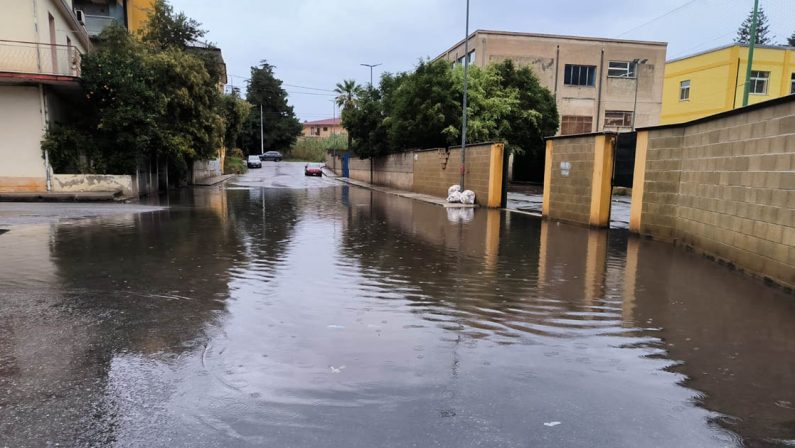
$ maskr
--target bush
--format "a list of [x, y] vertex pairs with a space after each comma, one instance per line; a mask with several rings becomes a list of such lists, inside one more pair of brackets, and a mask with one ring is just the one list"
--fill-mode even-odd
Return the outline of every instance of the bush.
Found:
[[225, 158], [224, 165], [224, 174], [244, 174], [247, 170], [247, 166], [244, 158], [230, 155]]
[[299, 138], [293, 146], [289, 149], [285, 155], [286, 159], [313, 162], [323, 162], [325, 159], [325, 155], [328, 150], [336, 150], [345, 151], [347, 144], [347, 137], [344, 135], [337, 134], [326, 138], [309, 137]]

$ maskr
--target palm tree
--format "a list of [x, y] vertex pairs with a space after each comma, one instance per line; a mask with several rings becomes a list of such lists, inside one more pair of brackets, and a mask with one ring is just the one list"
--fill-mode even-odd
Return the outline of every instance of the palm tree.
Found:
[[[337, 83], [334, 90], [337, 94], [336, 101], [337, 106], [342, 108], [341, 117], [347, 111], [355, 107], [358, 95], [361, 91], [361, 86], [358, 85], [355, 80], [343, 80], [341, 83]], [[348, 150], [350, 150], [352, 138], [350, 132], [348, 134]]]

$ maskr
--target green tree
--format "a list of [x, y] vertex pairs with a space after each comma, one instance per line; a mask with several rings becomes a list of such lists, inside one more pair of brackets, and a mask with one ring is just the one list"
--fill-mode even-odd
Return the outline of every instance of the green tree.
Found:
[[[355, 106], [343, 111], [342, 118], [352, 140], [352, 151], [360, 157], [364, 158], [416, 148], [438, 147], [457, 144], [460, 140], [461, 110], [461, 98], [463, 94], [463, 71], [461, 67], [452, 68], [446, 63], [431, 63], [422, 61], [415, 72], [383, 75], [378, 89], [367, 89], [357, 94]], [[555, 100], [550, 91], [542, 86], [530, 68], [525, 66], [517, 68], [510, 60], [484, 68], [472, 67], [469, 73], [467, 142], [504, 141], [510, 151], [544, 159], [544, 137], [556, 134], [559, 121]]]
[[[770, 33], [768, 19], [762, 7], [760, 6], [758, 12], [755, 44], [764, 45], [771, 44], [773, 37]], [[735, 41], [736, 43], [745, 44], [750, 44], [751, 30], [753, 19], [753, 10], [751, 10], [746, 18], [739, 27]]]
[[460, 126], [461, 112], [461, 95], [455, 84], [449, 62], [439, 60], [435, 62], [420, 61], [414, 72], [402, 78], [391, 95], [389, 107], [385, 111], [388, 116], [388, 136], [391, 148], [395, 150], [403, 150], [411, 148], [438, 147], [455, 144], [457, 130]]
[[388, 153], [387, 129], [385, 125], [385, 118], [381, 93], [377, 88], [361, 89], [357, 94], [356, 107], [342, 108], [342, 119], [348, 133], [348, 148], [352, 150], [354, 154], [361, 158], [368, 158]]
[[[54, 156], [56, 170], [76, 170], [82, 172], [124, 174], [133, 173], [143, 160], [166, 159], [173, 174], [184, 174], [192, 160], [214, 158], [225, 134], [217, 83], [207, 71], [204, 61], [178, 45], [159, 45], [150, 40], [136, 38], [119, 26], [111, 26], [103, 32], [97, 50], [82, 57], [82, 114], [70, 123], [57, 126], [46, 136], [43, 146]], [[160, 17], [172, 13], [166, 2], [160, 1], [150, 17], [149, 24], [168, 22], [185, 23], [172, 17]]]
[[[263, 135], [265, 150], [283, 150], [292, 146], [302, 131], [303, 127], [295, 115], [293, 107], [288, 104], [286, 91], [282, 87], [282, 81], [276, 78], [273, 72], [274, 67], [263, 60], [259, 66], [251, 67], [251, 76], [248, 82], [247, 99], [254, 109], [246, 121], [243, 131], [243, 147], [250, 154], [260, 152], [260, 118], [263, 118]], [[259, 112], [262, 105], [262, 114]]]
[[[357, 98], [362, 92], [362, 88], [357, 84], [355, 80], [349, 79], [351, 80], [344, 80], [340, 83], [336, 84], [334, 91], [337, 95], [335, 99], [336, 105], [341, 108], [341, 116], [348, 114], [356, 107]], [[348, 129], [348, 142], [347, 147], [350, 151], [352, 143], [352, 137]]]
[[239, 89], [235, 88], [232, 92], [223, 96], [222, 101], [223, 107], [222, 114], [224, 121], [225, 134], [224, 135], [224, 146], [228, 149], [240, 147], [240, 136], [243, 130], [243, 126], [251, 112], [251, 104], [240, 97]]
[[202, 29], [200, 23], [186, 16], [183, 12], [175, 13], [172, 7], [167, 0], [156, 0], [149, 14], [148, 20], [140, 35], [144, 42], [150, 43], [164, 49], [171, 47], [183, 49], [193, 45], [206, 35], [206, 30]]
[[787, 45], [793, 47], [795, 47], [795, 32], [793, 32], [787, 39]]

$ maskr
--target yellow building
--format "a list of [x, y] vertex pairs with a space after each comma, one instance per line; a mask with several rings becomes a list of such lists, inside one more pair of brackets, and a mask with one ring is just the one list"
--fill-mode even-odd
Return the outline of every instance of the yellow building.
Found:
[[[733, 44], [666, 62], [660, 124], [667, 124], [685, 122], [743, 106], [742, 104], [748, 56], [748, 45]], [[749, 101], [752, 104], [795, 93], [795, 47], [757, 46], [754, 53]]]
[[145, 26], [149, 12], [153, 9], [155, 0], [73, 0], [72, 5], [77, 14], [78, 18], [82, 21], [87, 31], [92, 38], [97, 36], [107, 27], [114, 23], [125, 27], [131, 32], [135, 33], [139, 31]]

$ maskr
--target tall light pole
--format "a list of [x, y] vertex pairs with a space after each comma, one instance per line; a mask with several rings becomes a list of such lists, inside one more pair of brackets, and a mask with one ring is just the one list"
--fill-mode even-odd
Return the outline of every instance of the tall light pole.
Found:
[[264, 135], [263, 128], [264, 130], [263, 119], [263, 107], [261, 103], [260, 106], [260, 130], [261, 150], [261, 155], [264, 155]]
[[461, 137], [461, 159], [460, 182], [461, 189], [465, 190], [465, 176], [466, 146], [467, 118], [468, 73], [469, 57], [469, 48], [468, 44], [469, 30], [469, 9], [470, 1], [466, 0], [466, 16], [465, 37], [464, 66], [463, 81], [464, 85], [463, 98], [462, 126]]
[[752, 72], [752, 68], [758, 23], [758, 18], [759, 0], [755, 0], [752, 19], [749, 44], [748, 59], [743, 97], [743, 107], [747, 106], [749, 101], [750, 85], [750, 80]]
[[362, 63], [361, 66], [369, 67], [370, 69], [370, 86], [372, 89], [373, 81], [373, 68], [378, 66], [382, 65], [382, 63], [374, 64], [370, 64]]

